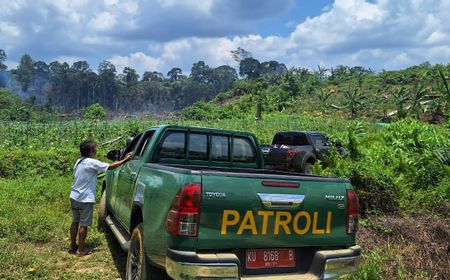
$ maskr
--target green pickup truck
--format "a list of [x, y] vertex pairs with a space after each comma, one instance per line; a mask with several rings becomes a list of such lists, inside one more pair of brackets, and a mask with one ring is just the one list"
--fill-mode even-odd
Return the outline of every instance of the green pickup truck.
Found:
[[358, 199], [350, 183], [343, 179], [312, 176], [264, 169], [264, 161], [256, 137], [249, 133], [206, 128], [162, 125], [148, 129], [133, 138], [125, 149], [108, 152], [108, 159], [115, 160], [129, 152], [133, 152], [132, 159], [117, 169], [107, 172], [103, 186], [99, 214], [99, 226], [111, 229], [124, 250], [128, 251], [126, 270], [126, 279], [160, 279], [169, 276], [174, 279], [334, 279], [358, 270], [361, 248], [355, 244], [355, 234], [358, 226], [359, 206]]

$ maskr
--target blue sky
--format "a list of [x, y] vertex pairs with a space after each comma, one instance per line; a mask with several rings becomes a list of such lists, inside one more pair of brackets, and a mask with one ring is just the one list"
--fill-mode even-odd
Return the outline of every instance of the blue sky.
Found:
[[237, 66], [230, 56], [230, 51], [240, 47], [249, 51], [260, 61], [276, 60], [290, 67], [303, 67], [314, 69], [319, 65], [328, 68], [338, 65], [361, 66], [379, 71], [401, 69], [424, 62], [449, 64], [450, 60], [450, 26], [447, 19], [450, 8], [450, 0], [245, 0], [100, 0], [96, 1], [82, 0], [0, 0], [0, 49], [4, 49], [8, 55], [7, 66], [14, 68], [22, 55], [28, 53], [36, 60], [43, 60], [48, 63], [55, 60], [71, 63], [85, 59], [95, 71], [101, 61], [108, 60], [116, 64], [119, 73], [126, 66], [133, 67], [141, 74], [145, 71], [158, 71], [165, 74], [173, 67], [180, 67], [185, 73], [189, 72], [193, 63], [202, 60], [212, 67], [223, 65]]

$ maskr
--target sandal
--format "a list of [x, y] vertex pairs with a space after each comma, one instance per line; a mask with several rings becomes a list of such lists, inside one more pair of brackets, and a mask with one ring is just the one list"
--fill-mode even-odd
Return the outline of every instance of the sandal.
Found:
[[74, 246], [70, 246], [68, 250], [68, 253], [71, 254], [76, 254], [77, 250], [78, 250], [78, 246], [76, 245]]
[[92, 253], [91, 249], [87, 248], [82, 252], [81, 253], [78, 249], [76, 252], [76, 256], [79, 257], [83, 257], [87, 255], [90, 255]]

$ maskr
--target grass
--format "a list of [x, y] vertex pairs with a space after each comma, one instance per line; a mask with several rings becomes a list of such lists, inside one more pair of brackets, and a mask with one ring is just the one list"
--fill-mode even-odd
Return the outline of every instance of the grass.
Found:
[[[178, 124], [250, 131], [256, 134], [261, 143], [269, 143], [275, 132], [282, 130], [322, 130], [334, 139], [342, 140], [346, 147], [350, 146], [349, 135], [352, 130], [348, 127], [362, 127], [364, 133], [359, 135], [355, 129], [355, 146], [362, 154], [355, 160], [332, 157], [327, 167], [317, 166], [318, 174], [351, 178], [360, 198], [367, 220], [362, 220], [358, 243], [363, 246], [363, 255], [360, 273], [349, 279], [443, 279], [450, 274], [448, 266], [448, 241], [450, 237], [450, 230], [448, 226], [450, 167], [441, 165], [430, 152], [435, 148], [449, 147], [449, 130], [442, 126], [432, 126], [414, 122], [403, 121], [387, 126], [380, 126], [366, 122], [343, 122], [330, 118], [311, 116], [267, 115], [262, 123], [251, 120], [213, 120], [205, 122], [187, 121]], [[95, 227], [97, 211], [94, 212], [94, 226], [90, 229], [87, 242], [95, 253], [82, 259], [67, 253], [70, 220], [69, 195], [72, 178], [71, 168], [78, 154], [71, 124], [63, 124], [46, 129], [46, 135], [35, 128], [28, 128], [30, 134], [14, 133], [7, 135], [0, 144], [0, 236], [0, 279], [123, 279], [126, 257], [112, 235], [99, 233]], [[112, 123], [110, 129], [82, 125], [86, 130], [78, 131], [80, 139], [91, 135], [98, 143], [156, 124], [152, 121]], [[100, 148], [99, 155], [105, 155], [107, 150], [123, 144], [119, 142]], [[440, 214], [430, 220], [430, 212]], [[24, 132], [28, 129], [17, 124]]]
[[[0, 249], [0, 279], [123, 279], [126, 259], [126, 255], [121, 251], [120, 247], [109, 233], [105, 234], [96, 230], [95, 225], [90, 228], [87, 241], [89, 246], [94, 249], [94, 254], [81, 258], [68, 254], [67, 250], [69, 242], [68, 231], [71, 221], [69, 198], [70, 186], [72, 178], [67, 176], [52, 178], [25, 178], [10, 180], [0, 179]], [[93, 217], [96, 222], [96, 210]]]

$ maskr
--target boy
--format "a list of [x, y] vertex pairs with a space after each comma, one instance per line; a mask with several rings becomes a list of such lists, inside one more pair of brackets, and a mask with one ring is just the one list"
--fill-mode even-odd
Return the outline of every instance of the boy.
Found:
[[[97, 181], [98, 172], [103, 172], [114, 169], [128, 161], [131, 157], [132, 153], [128, 153], [123, 159], [110, 164], [94, 159], [96, 155], [96, 142], [89, 140], [81, 142], [80, 147], [81, 158], [76, 161], [74, 168], [74, 180], [71, 188], [70, 199], [73, 219], [70, 229], [71, 244], [70, 245], [69, 253], [76, 254], [79, 258], [89, 254], [90, 250], [85, 245], [88, 226], [92, 225], [93, 208], [95, 201]], [[75, 242], [78, 234], [78, 246]]]

